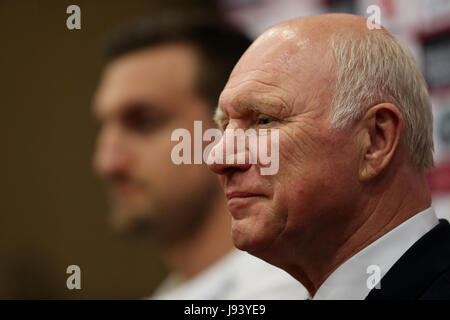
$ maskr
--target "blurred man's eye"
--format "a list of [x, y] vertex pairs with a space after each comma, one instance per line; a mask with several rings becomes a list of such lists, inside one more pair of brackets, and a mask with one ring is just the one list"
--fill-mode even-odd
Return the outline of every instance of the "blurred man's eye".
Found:
[[163, 118], [155, 114], [155, 112], [144, 106], [136, 106], [129, 109], [123, 114], [122, 118], [122, 122], [125, 128], [132, 132], [140, 134], [147, 134], [151, 132], [161, 125]]

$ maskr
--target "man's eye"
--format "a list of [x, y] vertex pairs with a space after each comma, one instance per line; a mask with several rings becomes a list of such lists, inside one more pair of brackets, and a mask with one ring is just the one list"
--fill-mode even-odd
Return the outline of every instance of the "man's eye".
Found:
[[270, 117], [266, 116], [259, 116], [258, 119], [258, 125], [265, 125], [271, 123], [274, 119]]
[[127, 129], [137, 133], [144, 134], [148, 133], [156, 129], [160, 123], [157, 118], [152, 115], [143, 108], [135, 108], [130, 110], [124, 114], [122, 120], [124, 125]]

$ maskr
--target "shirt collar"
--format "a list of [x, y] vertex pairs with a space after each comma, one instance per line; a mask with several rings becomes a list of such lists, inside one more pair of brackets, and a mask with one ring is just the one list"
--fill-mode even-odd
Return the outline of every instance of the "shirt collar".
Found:
[[[438, 219], [433, 209], [429, 208], [415, 215], [381, 237], [350, 258], [336, 269], [325, 281], [318, 290], [312, 299], [317, 300], [327, 299], [334, 300], [355, 300], [363, 299], [368, 295], [374, 284], [380, 280], [389, 270], [400, 257], [418, 240], [435, 226], [439, 223]], [[372, 282], [378, 274], [378, 281]]]

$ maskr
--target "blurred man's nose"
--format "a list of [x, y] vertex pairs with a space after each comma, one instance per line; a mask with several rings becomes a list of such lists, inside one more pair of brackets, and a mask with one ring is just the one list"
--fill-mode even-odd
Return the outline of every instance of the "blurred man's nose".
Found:
[[95, 170], [99, 176], [107, 178], [125, 172], [129, 165], [129, 157], [123, 141], [122, 140], [119, 134], [111, 132], [104, 132], [100, 134], [97, 144], [97, 147], [94, 158], [94, 166]]

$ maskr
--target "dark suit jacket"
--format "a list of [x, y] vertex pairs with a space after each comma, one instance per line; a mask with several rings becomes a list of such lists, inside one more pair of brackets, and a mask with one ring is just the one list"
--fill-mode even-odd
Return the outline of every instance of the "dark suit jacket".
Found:
[[438, 225], [423, 236], [406, 251], [381, 280], [381, 284], [380, 289], [372, 289], [365, 300], [388, 299], [450, 299], [450, 225], [447, 220], [441, 219]]

